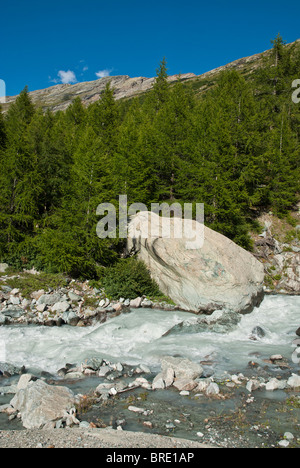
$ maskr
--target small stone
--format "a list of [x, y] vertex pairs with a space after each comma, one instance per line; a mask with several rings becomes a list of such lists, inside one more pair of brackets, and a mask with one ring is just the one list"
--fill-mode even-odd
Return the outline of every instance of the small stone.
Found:
[[209, 395], [218, 395], [220, 393], [220, 389], [217, 383], [211, 382], [207, 389], [206, 390], [206, 394]]
[[278, 355], [280, 354], [276, 355], [272, 355], [270, 358], [271, 361], [278, 361], [283, 360], [283, 359], [282, 355]]
[[145, 410], [141, 408], [133, 406], [129, 406], [128, 409], [130, 411], [136, 413], [141, 413], [141, 414], [145, 412]]
[[141, 307], [142, 299], [143, 298], [139, 297], [135, 299], [130, 301], [130, 307], [133, 308], [137, 308]]
[[190, 394], [190, 392], [186, 390], [184, 390], [180, 392], [180, 395], [183, 396], [189, 396]]
[[154, 379], [152, 384], [152, 388], [155, 390], [156, 389], [164, 389], [165, 387], [165, 383], [162, 377], [162, 375], [160, 372]]
[[288, 385], [289, 386], [293, 388], [299, 388], [300, 386], [300, 376], [295, 374], [291, 374], [293, 375], [288, 379], [287, 383]]
[[79, 425], [80, 428], [84, 428], [85, 429], [90, 428], [90, 423], [86, 421], [81, 421]]
[[172, 386], [176, 387], [179, 391], [190, 391], [194, 389], [198, 386], [198, 383], [193, 380], [184, 378], [180, 379], [176, 379]]
[[149, 429], [152, 429], [153, 427], [153, 426], [152, 422], [148, 421], [144, 421], [143, 424], [143, 426]]
[[82, 300], [82, 297], [75, 293], [71, 291], [69, 291], [68, 294], [69, 299], [74, 302], [78, 302]]
[[290, 444], [289, 441], [285, 440], [281, 440], [278, 445], [281, 447], [285, 448], [289, 447]]
[[32, 380], [33, 376], [30, 374], [23, 374], [20, 378], [18, 384], [17, 383], [17, 388], [18, 390], [25, 389], [28, 385], [31, 380]]
[[294, 439], [294, 435], [292, 433], [288, 432], [287, 432], [284, 434], [284, 438], [287, 440], [292, 440]]
[[111, 368], [108, 366], [102, 366], [99, 371], [99, 377], [105, 377], [110, 371], [111, 373]]
[[9, 265], [5, 263], [0, 263], [0, 273], [5, 273], [6, 271], [9, 267]]

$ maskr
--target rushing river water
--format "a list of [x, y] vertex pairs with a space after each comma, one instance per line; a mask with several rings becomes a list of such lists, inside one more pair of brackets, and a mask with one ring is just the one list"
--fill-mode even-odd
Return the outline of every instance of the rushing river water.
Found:
[[[203, 324], [203, 318], [184, 312], [170, 312], [147, 309], [139, 309], [119, 316], [103, 324], [87, 328], [67, 327], [59, 327], [13, 326], [0, 328], [0, 360], [19, 366], [25, 365], [29, 369], [42, 370], [54, 373], [68, 362], [78, 364], [88, 357], [100, 356], [115, 362], [119, 361], [131, 365], [146, 364], [154, 370], [159, 369], [159, 358], [164, 355], [180, 355], [197, 362], [205, 360], [213, 361], [216, 374], [220, 374], [226, 371], [242, 371], [251, 359], [259, 361], [273, 354], [281, 354], [290, 360], [294, 349], [291, 343], [295, 337], [295, 332], [300, 325], [300, 296], [266, 296], [262, 304], [250, 314], [241, 317], [239, 322], [230, 320], [214, 324], [213, 319], [218, 312], [208, 319], [212, 324]], [[265, 335], [253, 341], [252, 331], [256, 326], [264, 330]]]

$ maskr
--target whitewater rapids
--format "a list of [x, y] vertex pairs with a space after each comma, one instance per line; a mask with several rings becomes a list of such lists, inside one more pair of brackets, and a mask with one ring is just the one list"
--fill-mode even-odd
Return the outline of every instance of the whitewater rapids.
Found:
[[[29, 369], [55, 373], [67, 363], [79, 364], [87, 358], [98, 356], [112, 361], [133, 365], [146, 364], [154, 370], [159, 369], [159, 358], [164, 355], [183, 356], [196, 362], [208, 360], [213, 361], [216, 374], [236, 369], [242, 372], [250, 360], [262, 360], [274, 354], [281, 354], [290, 360], [294, 349], [291, 342], [295, 339], [295, 333], [300, 324], [300, 296], [266, 296], [262, 304], [250, 314], [242, 316], [238, 323], [227, 324], [225, 328], [215, 325], [207, 325], [200, 322], [203, 318], [190, 313], [174, 311], [173, 312], [148, 309], [139, 309], [121, 315], [103, 324], [92, 327], [82, 328], [73, 327], [9, 326], [0, 327], [0, 362], [6, 362], [18, 366], [25, 366]], [[261, 327], [266, 335], [256, 340], [251, 339], [252, 331], [256, 327]]]

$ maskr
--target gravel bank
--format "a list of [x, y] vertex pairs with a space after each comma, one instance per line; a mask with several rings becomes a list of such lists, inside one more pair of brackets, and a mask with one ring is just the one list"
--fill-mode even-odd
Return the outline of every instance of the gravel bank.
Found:
[[82, 429], [73, 428], [71, 429], [42, 430], [0, 431], [0, 448], [107, 448], [171, 448], [177, 448], [181, 449], [190, 448], [213, 448], [209, 446], [183, 439], [136, 432], [119, 431], [108, 429]]

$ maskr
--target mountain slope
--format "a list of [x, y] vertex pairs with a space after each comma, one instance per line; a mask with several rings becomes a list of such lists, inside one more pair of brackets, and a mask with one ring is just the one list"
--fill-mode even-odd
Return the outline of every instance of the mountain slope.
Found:
[[[49, 109], [55, 112], [60, 110], [62, 111], [66, 109], [76, 97], [80, 97], [85, 106], [99, 100], [108, 82], [110, 82], [115, 91], [115, 99], [130, 98], [146, 92], [152, 88], [155, 78], [138, 77], [132, 78], [127, 75], [121, 76], [106, 77], [94, 81], [77, 83], [73, 85], [67, 84], [60, 84], [44, 89], [30, 92], [29, 94], [34, 104], [40, 106], [45, 110]], [[229, 70], [235, 70], [240, 72], [245, 75], [251, 74], [261, 65], [263, 60], [271, 51], [267, 51], [239, 59], [230, 63], [197, 76], [193, 73], [169, 76], [168, 80], [173, 83], [179, 78], [183, 81], [193, 83], [195, 90], [204, 91], [213, 84], [214, 80], [222, 71]], [[17, 96], [7, 97], [7, 101], [3, 108], [5, 112], [10, 104], [16, 100]], [[290, 45], [300, 43], [300, 39]]]

